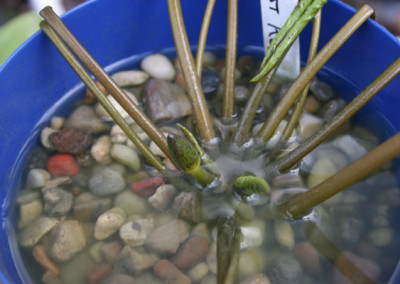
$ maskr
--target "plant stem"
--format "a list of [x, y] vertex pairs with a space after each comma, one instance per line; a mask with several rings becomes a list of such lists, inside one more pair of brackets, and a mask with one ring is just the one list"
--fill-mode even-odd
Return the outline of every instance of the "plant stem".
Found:
[[225, 75], [224, 93], [223, 100], [223, 105], [222, 114], [223, 118], [227, 119], [231, 119], [233, 115], [234, 97], [236, 62], [237, 40], [237, 26], [238, 0], [228, 0], [228, 11], [227, 34], [226, 56]]
[[353, 184], [361, 180], [380, 167], [400, 154], [400, 133], [398, 133], [369, 152], [362, 157], [329, 178], [312, 188], [291, 200], [283, 204], [283, 212], [288, 216], [294, 218], [299, 218], [314, 207]]
[[237, 146], [241, 146], [248, 140], [251, 127], [253, 123], [256, 112], [261, 102], [262, 98], [266, 91], [268, 86], [276, 72], [279, 66], [279, 62], [271, 71], [258, 82], [256, 84], [252, 92], [252, 94], [248, 100], [242, 114], [240, 119], [235, 133], [233, 139], [232, 143]]
[[50, 7], [46, 7], [39, 13], [46, 21], [49, 25], [58, 35], [78, 58], [83, 64], [95, 77], [116, 100], [145, 132], [149, 135], [150, 139], [155, 142], [160, 149], [168, 156], [168, 149], [166, 139], [164, 135], [140, 109], [121, 89], [110, 77], [105, 71], [92, 57], [73, 35], [53, 11]]
[[213, 126], [213, 123], [208, 110], [206, 101], [203, 94], [199, 79], [196, 75], [196, 71], [194, 62], [187, 36], [186, 30], [184, 25], [180, 2], [179, 0], [168, 0], [168, 6], [172, 31], [178, 56], [181, 66], [186, 85], [193, 111], [199, 134], [202, 139], [208, 142], [215, 138], [215, 134]]
[[[288, 47], [292, 45], [304, 28], [305, 28], [309, 21], [313, 19], [316, 14], [325, 4], [328, 0], [314, 0], [305, 10], [303, 14], [293, 24], [276, 47], [273, 44], [273, 51], [268, 60], [264, 60], [265, 62], [259, 74], [250, 81], [254, 82], [260, 80], [263, 76], [269, 72], [282, 57], [285, 51]], [[299, 10], [301, 6], [300, 4], [299, 7], [295, 9], [289, 17], [289, 18]], [[280, 31], [278, 34], [282, 32]]]
[[199, 38], [197, 51], [196, 56], [196, 72], [198, 76], [199, 80], [201, 79], [203, 63], [204, 52], [206, 43], [206, 41], [212, 14], [214, 8], [215, 2], [215, 0], [209, 0], [207, 4], [206, 9], [203, 20], [200, 34]]
[[[303, 91], [294, 107], [293, 112], [282, 134], [283, 139], [286, 140], [290, 137], [301, 115], [307, 96], [309, 89], [310, 83], [308, 83]], [[314, 59], [317, 52], [320, 32], [321, 22], [321, 10], [319, 10], [313, 20], [313, 27], [311, 41], [307, 63], [308, 64]]]
[[271, 166], [276, 168], [280, 171], [286, 171], [302, 158], [314, 149], [342, 124], [351, 117], [359, 110], [379, 92], [393, 79], [400, 73], [400, 56], [356, 97], [341, 111], [318, 131], [304, 142], [298, 147], [280, 159], [274, 162]]
[[290, 108], [309, 82], [329, 59], [360, 26], [375, 12], [369, 5], [363, 5], [359, 11], [349, 20], [321, 50], [310, 64], [306, 66], [301, 74], [296, 79], [280, 102], [279, 102], [270, 115], [257, 135], [259, 137], [266, 141], [271, 138], [279, 124], [287, 113]]
[[303, 229], [304, 233], [308, 240], [318, 251], [324, 257], [335, 266], [335, 268], [341, 272], [351, 283], [358, 283], [369, 284], [376, 283], [372, 279], [359, 268], [355, 265], [353, 261], [351, 260], [332, 242], [314, 222], [310, 221], [306, 221], [303, 225]]
[[110, 115], [114, 121], [118, 124], [128, 137], [137, 147], [150, 164], [160, 171], [164, 171], [164, 164], [150, 150], [122, 117], [98, 87], [95, 82], [69, 50], [58, 36], [46, 22], [42, 21], [40, 27], [53, 43], [58, 50], [75, 72], [96, 97], [98, 101]]

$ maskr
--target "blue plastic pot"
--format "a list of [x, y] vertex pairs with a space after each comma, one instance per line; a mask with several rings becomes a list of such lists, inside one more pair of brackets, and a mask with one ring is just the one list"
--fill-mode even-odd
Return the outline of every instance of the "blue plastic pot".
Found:
[[[55, 114], [63, 115], [69, 112], [83, 87], [79, 80], [43, 33], [39, 32], [18, 49], [0, 69], [0, 170], [0, 194], [2, 225], [0, 232], [0, 280], [4, 283], [28, 283], [32, 282], [21, 260], [21, 254], [17, 246], [13, 224], [17, 210], [13, 201], [17, 191], [23, 186], [22, 174], [25, 161], [29, 152], [38, 141], [39, 131], [43, 126], [48, 124], [50, 117]], [[135, 54], [144, 55], [162, 50], [170, 54], [174, 46], [169, 22], [166, 1], [146, 0], [90, 0], [62, 17], [66, 24], [100, 64], [111, 70], [122, 68], [135, 62]], [[358, 93], [400, 55], [400, 43], [383, 28], [370, 19], [350, 39], [326, 65], [319, 75], [324, 80], [331, 84], [338, 93], [348, 100]], [[355, 119], [369, 126], [382, 140], [387, 138], [400, 130], [400, 95], [400, 77], [393, 81], [375, 98], [356, 115]], [[239, 4], [239, 26], [238, 45], [242, 52], [262, 51], [262, 36], [259, 0], [241, 0]], [[321, 46], [326, 43], [353, 14], [354, 10], [335, 0], [331, 0], [323, 9]], [[182, 6], [187, 23], [187, 31], [192, 44], [197, 41], [206, 1], [183, 0]], [[208, 39], [208, 44], [217, 49], [223, 47], [225, 40], [227, 1], [217, 1]], [[307, 55], [310, 35], [310, 26], [301, 37], [302, 58], [304, 62]], [[400, 283], [399, 268], [394, 272], [391, 283]]]

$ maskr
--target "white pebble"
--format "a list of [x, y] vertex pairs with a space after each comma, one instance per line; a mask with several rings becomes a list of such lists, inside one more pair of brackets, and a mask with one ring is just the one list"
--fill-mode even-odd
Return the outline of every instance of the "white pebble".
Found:
[[26, 186], [28, 188], [39, 188], [44, 186], [51, 178], [51, 174], [47, 171], [43, 169], [32, 169], [28, 172]]
[[111, 139], [108, 135], [104, 135], [100, 137], [96, 141], [91, 148], [91, 154], [94, 159], [98, 162], [102, 164], [107, 164], [111, 162], [111, 158], [110, 154], [112, 143], [111, 144]]
[[391, 244], [393, 240], [394, 235], [393, 230], [387, 227], [383, 227], [383, 228], [376, 229], [372, 231], [368, 234], [368, 238], [375, 246], [380, 247], [385, 247]]
[[59, 130], [63, 127], [65, 120], [63, 117], [58, 117], [56, 116], [52, 118], [50, 124], [51, 124], [51, 128], [58, 130]]
[[216, 64], [217, 58], [215, 54], [211, 52], [207, 51], [205, 51], [203, 57], [203, 64], [206, 66], [214, 66]]
[[164, 158], [166, 157], [165, 153], [160, 149], [154, 141], [151, 141], [149, 147], [150, 151], [156, 155]]
[[49, 127], [44, 127], [41, 132], [40, 138], [41, 142], [41, 143], [46, 149], [50, 150], [54, 150], [55, 148], [51, 142], [50, 142], [49, 138], [51, 134], [56, 132], [58, 131], [54, 129]]
[[[117, 111], [128, 123], [132, 123], [134, 121], [133, 120], [122, 106], [115, 100], [113, 96], [109, 95], [108, 94], [107, 98]], [[103, 107], [100, 103], [97, 103], [95, 107], [95, 111], [97, 116], [106, 121], [111, 121], [112, 119], [110, 115], [108, 113]], [[126, 95], [137, 105], [138, 101], [135, 95], [130, 92], [126, 90], [123, 90]]]
[[112, 158], [121, 163], [129, 167], [133, 170], [136, 171], [140, 170], [140, 159], [138, 155], [134, 149], [125, 145], [119, 144], [113, 144], [112, 148], [111, 149], [111, 154]]
[[283, 250], [290, 251], [294, 248], [295, 243], [294, 234], [293, 230], [290, 224], [283, 220], [276, 220], [274, 224], [274, 234], [277, 241]]
[[197, 282], [201, 280], [202, 278], [206, 276], [209, 270], [207, 264], [203, 262], [202, 262], [192, 267], [188, 272], [188, 276], [193, 282]]
[[175, 78], [176, 74], [175, 68], [174, 67], [170, 60], [164, 55], [160, 54], [153, 54], [143, 59], [141, 63], [141, 68], [145, 71], [151, 76], [155, 78], [171, 81]]
[[126, 219], [126, 215], [124, 211], [120, 208], [115, 207], [107, 211], [99, 216], [97, 220], [95, 225], [94, 238], [97, 240], [103, 240], [107, 238], [117, 232], [124, 223]]
[[127, 137], [125, 133], [120, 127], [118, 124], [114, 124], [112, 127], [110, 132], [111, 140], [112, 143], [120, 143], [122, 144], [126, 142], [128, 138]]
[[111, 76], [112, 78], [118, 86], [122, 87], [135, 86], [143, 84], [146, 80], [148, 80], [149, 76], [147, 73], [139, 70], [130, 70], [128, 71], [124, 71], [118, 72], [114, 74]]
[[298, 133], [300, 137], [304, 140], [311, 136], [321, 128], [323, 124], [323, 120], [320, 118], [309, 113], [305, 112], [303, 112], [299, 120], [298, 127]]
[[307, 180], [307, 185], [309, 188], [313, 187], [318, 184], [325, 180], [337, 172], [338, 170], [336, 167], [329, 158], [324, 158], [317, 160], [315, 164], [313, 166]]

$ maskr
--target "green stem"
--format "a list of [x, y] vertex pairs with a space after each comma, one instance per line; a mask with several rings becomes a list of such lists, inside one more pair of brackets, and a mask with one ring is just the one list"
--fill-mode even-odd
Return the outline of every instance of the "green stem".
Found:
[[[293, 112], [282, 134], [283, 140], [288, 140], [297, 124], [302, 112], [307, 96], [309, 89], [310, 83], [306, 85], [306, 86], [294, 107]], [[319, 10], [313, 20], [313, 26], [312, 35], [308, 58], [307, 62], [308, 64], [314, 59], [317, 52], [320, 32], [321, 20], [321, 10]]]
[[276, 168], [280, 171], [286, 171], [302, 158], [314, 149], [332, 133], [359, 110], [378, 93], [392, 80], [400, 73], [400, 56], [356, 97], [341, 111], [312, 136], [305, 141], [297, 148], [280, 159], [274, 162], [271, 166]]
[[329, 178], [312, 188], [291, 200], [283, 204], [283, 212], [289, 217], [296, 218], [300, 218], [307, 212], [317, 205], [330, 198], [344, 189], [361, 180], [386, 163], [390, 161], [400, 154], [400, 133], [398, 133], [369, 152], [362, 157]]
[[[304, 28], [305, 28], [309, 21], [311, 21], [319, 10], [324, 6], [327, 0], [314, 0], [305, 10], [304, 12], [290, 28], [284, 36], [284, 38], [280, 41], [278, 46], [273, 46], [274, 49], [272, 54], [270, 56], [265, 62], [265, 64], [259, 74], [254, 78], [250, 81], [254, 82], [259, 80], [271, 70], [275, 65], [283, 56], [288, 47], [292, 45]], [[299, 7], [292, 12], [292, 14], [296, 14], [297, 10], [300, 9], [301, 4]]]
[[179, 0], [168, 0], [168, 6], [172, 31], [178, 56], [181, 66], [186, 85], [193, 111], [194, 116], [200, 137], [207, 142], [211, 141], [215, 138], [215, 134], [211, 117], [208, 110], [207, 105], [200, 83], [198, 76], [196, 76], [196, 70], [187, 35], [183, 20], [180, 2]]
[[127, 112], [135, 121], [149, 136], [151, 140], [155, 142], [160, 149], [168, 156], [168, 149], [166, 139], [164, 135], [141, 110], [121, 89], [110, 77], [105, 71], [92, 57], [73, 35], [53, 11], [50, 7], [45, 7], [40, 13], [40, 14], [68, 47], [78, 58], [82, 63], [96, 78], [105, 88]]
[[139, 137], [130, 127], [129, 125], [122, 117], [98, 87], [95, 82], [69, 50], [58, 36], [45, 21], [41, 21], [40, 27], [53, 43], [58, 50], [75, 72], [85, 84], [92, 92], [99, 102], [111, 116], [114, 121], [118, 124], [128, 137], [137, 147], [150, 164], [160, 171], [164, 171], [164, 165], [150, 150]]
[[293, 11], [282, 27], [272, 40], [268, 48], [261, 64], [261, 67], [264, 67], [266, 63], [277, 49], [277, 48], [288, 33], [292, 28], [294, 24], [298, 21], [305, 11], [312, 3], [315, 0], [302, 0], [299, 4]]
[[259, 82], [257, 82], [252, 92], [252, 94], [247, 102], [240, 119], [235, 133], [233, 139], [233, 144], [237, 146], [241, 146], [249, 139], [249, 135], [254, 119], [257, 110], [261, 102], [262, 98], [266, 91], [268, 86], [276, 72], [279, 66], [279, 62], [268, 74], [268, 75], [263, 77]]
[[212, 14], [214, 8], [215, 2], [215, 0], [209, 0], [207, 4], [207, 5], [203, 20], [200, 34], [199, 38], [197, 51], [196, 56], [196, 72], [200, 81], [201, 77], [201, 76], [203, 64], [204, 51], [205, 49], [206, 41]]
[[272, 112], [257, 135], [259, 137], [266, 141], [271, 138], [280, 123], [290, 108], [306, 86], [322, 67], [344, 43], [371, 15], [373, 15], [374, 11], [369, 5], [363, 5], [359, 11], [350, 19], [320, 51], [312, 62], [305, 67], [303, 71], [291, 86], [285, 95], [277, 105]]
[[222, 114], [223, 118], [227, 119], [231, 119], [233, 115], [234, 97], [236, 62], [237, 40], [237, 26], [238, 0], [228, 0], [228, 11], [227, 34], [226, 59], [225, 72], [225, 81], [224, 88], [223, 105]]

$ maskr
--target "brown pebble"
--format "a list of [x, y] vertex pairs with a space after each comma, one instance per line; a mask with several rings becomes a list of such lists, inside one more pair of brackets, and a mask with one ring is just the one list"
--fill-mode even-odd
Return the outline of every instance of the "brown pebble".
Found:
[[177, 74], [175, 80], [175, 84], [179, 85], [180, 86], [186, 90], [186, 84], [182, 73], [181, 72]]
[[182, 269], [186, 269], [191, 267], [201, 262], [206, 256], [208, 252], [209, 247], [209, 243], [207, 239], [201, 236], [193, 236], [186, 240], [179, 248], [176, 254], [170, 258], [171, 262], [175, 264], [178, 268]]
[[[85, 92], [85, 95], [83, 99], [83, 103], [86, 104], [91, 104], [95, 102], [96, 100], [96, 99], [92, 92], [87, 88]], [[96, 84], [102, 92], [102, 93], [106, 95], [108, 93], [106, 89], [104, 87], [100, 82], [96, 82]]]
[[300, 263], [304, 271], [307, 271], [308, 273], [315, 274], [320, 274], [321, 272], [321, 266], [319, 258], [319, 255], [317, 251], [310, 243], [306, 242], [303, 242], [296, 245], [294, 249], [294, 254]]
[[73, 187], [71, 191], [72, 191], [73, 195], [76, 196], [80, 195], [82, 193], [82, 189], [79, 187]]
[[82, 130], [75, 128], [66, 128], [51, 134], [49, 138], [51, 142], [55, 147], [58, 152], [64, 153], [75, 154], [73, 155], [81, 154], [91, 145], [92, 141], [92, 136], [88, 133]]
[[151, 178], [144, 179], [140, 181], [133, 183], [130, 188], [134, 193], [147, 198], [154, 194], [157, 188], [163, 184], [164, 184], [164, 179], [160, 177], [149, 177]]
[[315, 113], [320, 109], [321, 105], [321, 104], [316, 98], [312, 96], [308, 96], [305, 102], [304, 106], [304, 110], [305, 110], [310, 113]]
[[171, 284], [187, 284], [191, 283], [191, 280], [186, 276], [171, 262], [165, 259], [161, 259], [163, 260], [160, 260], [154, 265], [153, 270], [155, 275], [162, 279]]
[[37, 262], [45, 268], [45, 269], [50, 271], [57, 276], [60, 274], [59, 268], [56, 265], [48, 256], [43, 246], [39, 245], [38, 245], [34, 247], [32, 252], [33, 256]]
[[110, 264], [106, 263], [96, 264], [87, 274], [88, 278], [88, 283], [91, 284], [95, 284], [100, 283], [105, 279], [109, 277], [112, 273], [112, 267]]
[[107, 262], [112, 264], [118, 256], [120, 253], [122, 249], [122, 245], [121, 242], [117, 241], [113, 241], [103, 245], [100, 250], [100, 252], [102, 256]]

